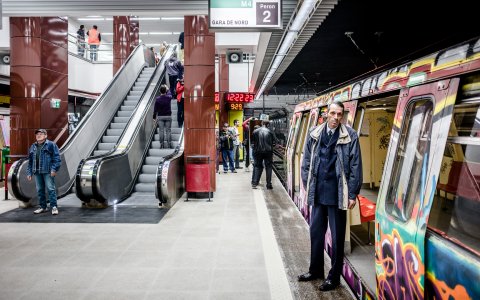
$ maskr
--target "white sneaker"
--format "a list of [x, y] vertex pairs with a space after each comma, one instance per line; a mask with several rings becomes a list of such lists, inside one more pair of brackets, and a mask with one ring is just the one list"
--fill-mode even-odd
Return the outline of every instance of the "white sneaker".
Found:
[[34, 212], [34, 214], [38, 214], [43, 213], [49, 210], [47, 209], [46, 209], [39, 207], [41, 208], [36, 209]]
[[52, 210], [52, 215], [58, 215], [58, 208], [57, 207], [53, 207]]

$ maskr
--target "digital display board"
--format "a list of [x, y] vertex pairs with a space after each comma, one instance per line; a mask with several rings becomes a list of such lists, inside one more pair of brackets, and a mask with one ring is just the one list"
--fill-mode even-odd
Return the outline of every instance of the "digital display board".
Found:
[[236, 93], [228, 92], [230, 93], [225, 93], [225, 98], [224, 98], [227, 102], [246, 103], [250, 103], [254, 101], [254, 98], [255, 94], [251, 93]]
[[249, 29], [259, 31], [263, 29], [282, 29], [281, 10], [281, 0], [209, 0], [209, 21], [210, 29], [218, 29], [222, 30], [229, 29]]
[[244, 104], [242, 103], [227, 103], [227, 109], [230, 110], [243, 110], [244, 106]]

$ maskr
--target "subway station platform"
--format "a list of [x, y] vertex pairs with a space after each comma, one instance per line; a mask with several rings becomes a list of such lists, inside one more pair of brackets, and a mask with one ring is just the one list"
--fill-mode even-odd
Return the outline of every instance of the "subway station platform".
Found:
[[[343, 281], [340, 287], [330, 292], [318, 291], [321, 280], [304, 283], [297, 282], [297, 275], [308, 270], [310, 250], [308, 226], [288, 196], [278, 180], [274, 177], [273, 190], [266, 190], [262, 183], [257, 190], [250, 187], [250, 173], [242, 169], [236, 174], [217, 174], [217, 190], [211, 203], [205, 199], [192, 199], [186, 203], [182, 197], [169, 211], [151, 207], [134, 206], [128, 207], [116, 206], [106, 211], [90, 209], [86, 214], [101, 213], [108, 215], [110, 221], [96, 222], [87, 217], [74, 219], [60, 218], [52, 223], [56, 217], [49, 214], [33, 215], [34, 208], [26, 208], [32, 222], [21, 220], [17, 223], [12, 213], [19, 208], [17, 200], [3, 200], [3, 189], [0, 205], [0, 299], [227, 299], [353, 299], [352, 295]], [[143, 214], [151, 214], [158, 217], [158, 221], [131, 221]], [[68, 206], [63, 207], [61, 198], [59, 204], [60, 217], [67, 212], [75, 214], [75, 208]], [[128, 213], [117, 219], [127, 208], [141, 213]], [[76, 211], [88, 210], [79, 206]], [[326, 269], [331, 266], [327, 260]]]

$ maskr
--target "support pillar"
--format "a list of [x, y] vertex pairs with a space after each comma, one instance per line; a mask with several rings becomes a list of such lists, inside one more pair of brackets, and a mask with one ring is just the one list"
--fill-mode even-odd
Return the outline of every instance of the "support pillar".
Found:
[[134, 49], [135, 47], [139, 45], [139, 22], [138, 18], [136, 19], [130, 19], [130, 54]]
[[[68, 123], [67, 119], [68, 103], [68, 19], [60, 17], [10, 17], [10, 36], [11, 58], [10, 86], [11, 102], [10, 108], [11, 124], [11, 155], [27, 155], [29, 146], [35, 141], [34, 131], [38, 128], [45, 128], [48, 132], [48, 139], [54, 140], [60, 147], [68, 137]], [[59, 107], [51, 107], [51, 99], [60, 99]]]
[[229, 66], [227, 63], [225, 54], [221, 54], [219, 57], [219, 129], [221, 130], [224, 123], [229, 123], [228, 116], [228, 112], [226, 108], [226, 103], [224, 94], [229, 91]]
[[184, 22], [185, 34], [185, 45], [184, 49], [185, 73], [184, 77], [185, 87], [184, 93], [185, 99], [185, 119], [184, 123], [185, 141], [185, 148], [184, 153], [185, 157], [192, 155], [208, 155], [211, 161], [210, 165], [211, 191], [216, 191], [215, 165], [216, 151], [215, 126], [215, 108], [214, 104], [215, 88], [215, 34], [208, 31], [208, 20], [207, 16], [185, 16]]
[[114, 76], [128, 58], [130, 54], [130, 41], [131, 43], [130, 34], [130, 18], [127, 16], [114, 16], [113, 21], [113, 74]]

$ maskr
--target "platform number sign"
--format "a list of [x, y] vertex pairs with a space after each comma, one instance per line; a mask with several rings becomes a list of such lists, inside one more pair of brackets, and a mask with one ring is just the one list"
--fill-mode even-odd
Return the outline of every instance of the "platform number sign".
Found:
[[256, 5], [257, 9], [256, 10], [256, 24], [259, 25], [265, 25], [278, 24], [278, 3], [264, 2], [257, 2]]
[[238, 30], [257, 31], [273, 29], [282, 29], [281, 14], [281, 0], [209, 0], [209, 17], [210, 29], [219, 31]]

